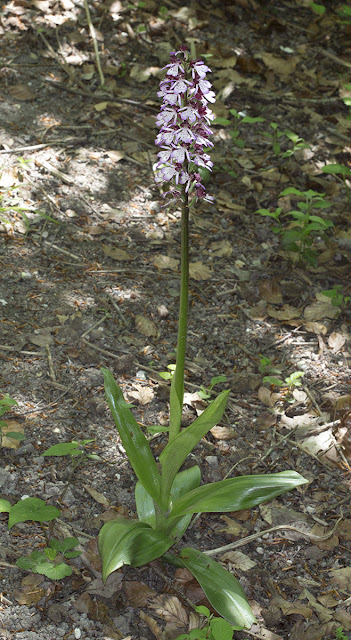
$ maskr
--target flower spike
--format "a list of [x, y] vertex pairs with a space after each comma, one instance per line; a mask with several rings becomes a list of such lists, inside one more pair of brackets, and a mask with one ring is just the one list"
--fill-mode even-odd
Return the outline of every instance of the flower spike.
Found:
[[165, 66], [166, 77], [161, 80], [158, 95], [163, 101], [160, 111], [156, 119], [156, 123], [160, 130], [154, 142], [163, 149], [158, 154], [158, 160], [156, 167], [155, 182], [159, 184], [167, 182], [171, 183], [173, 187], [162, 195], [171, 195], [171, 200], [167, 203], [182, 200], [182, 193], [176, 186], [186, 184], [185, 191], [193, 194], [193, 202], [200, 199], [213, 203], [213, 198], [206, 193], [206, 188], [202, 185], [200, 175], [196, 172], [198, 167], [203, 167], [211, 171], [213, 164], [204, 149], [214, 145], [207, 137], [213, 133], [209, 125], [214, 116], [207, 104], [215, 101], [215, 94], [211, 89], [212, 85], [206, 78], [206, 74], [212, 70], [201, 60], [189, 60], [189, 51], [185, 45], [181, 45], [179, 50], [170, 54], [170, 63]]

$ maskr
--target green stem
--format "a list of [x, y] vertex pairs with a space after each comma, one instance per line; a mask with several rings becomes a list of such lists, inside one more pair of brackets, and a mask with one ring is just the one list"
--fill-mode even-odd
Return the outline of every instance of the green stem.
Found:
[[180, 431], [182, 412], [184, 389], [184, 375], [186, 344], [188, 308], [189, 263], [189, 210], [188, 195], [185, 191], [184, 185], [182, 191], [181, 239], [181, 275], [180, 298], [180, 304], [177, 345], [176, 366], [175, 372], [172, 379], [170, 399], [170, 421], [169, 442], [173, 441]]

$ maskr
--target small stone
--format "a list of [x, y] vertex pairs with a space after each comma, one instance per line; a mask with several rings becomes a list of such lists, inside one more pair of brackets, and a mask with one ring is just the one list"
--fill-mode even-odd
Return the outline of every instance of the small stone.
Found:
[[169, 312], [168, 308], [164, 305], [162, 304], [157, 307], [157, 311], [158, 315], [162, 318], [164, 318], [168, 317], [169, 313]]

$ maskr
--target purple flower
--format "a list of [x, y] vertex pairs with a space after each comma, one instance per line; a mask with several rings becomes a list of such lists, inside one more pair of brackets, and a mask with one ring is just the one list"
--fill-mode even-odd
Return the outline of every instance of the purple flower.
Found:
[[[204, 78], [211, 69], [201, 60], [189, 61], [189, 52], [186, 46], [181, 45], [179, 51], [170, 53], [170, 63], [165, 66], [166, 76], [160, 83], [160, 88], [158, 95], [163, 101], [160, 112], [156, 119], [156, 123], [160, 130], [156, 138], [155, 143], [163, 148], [157, 154], [158, 160], [155, 166], [155, 180], [158, 184], [168, 182], [174, 186], [164, 193], [172, 198], [169, 202], [183, 200], [184, 192], [192, 195], [193, 200], [203, 199], [208, 202], [213, 202], [213, 198], [207, 195], [205, 187], [201, 184], [201, 177], [197, 171], [196, 167], [202, 167], [211, 171], [213, 165], [205, 148], [214, 146], [208, 138], [212, 131], [209, 125], [214, 116], [207, 104], [215, 101], [215, 93], [211, 90], [212, 84]], [[183, 185], [183, 190], [179, 189], [177, 185]]]

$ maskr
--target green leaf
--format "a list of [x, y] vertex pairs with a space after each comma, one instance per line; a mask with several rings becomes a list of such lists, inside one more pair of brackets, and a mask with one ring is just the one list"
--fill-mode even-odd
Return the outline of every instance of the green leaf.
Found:
[[[172, 502], [186, 494], [193, 489], [199, 487], [201, 480], [201, 472], [199, 467], [196, 465], [188, 469], [182, 471], [177, 474], [173, 483], [170, 497]], [[189, 525], [192, 518], [192, 514], [188, 514], [184, 516], [177, 522], [172, 523], [171, 527], [167, 533], [176, 541], [181, 539]]]
[[329, 165], [325, 165], [322, 169], [323, 172], [329, 174], [338, 174], [342, 175], [347, 176], [351, 175], [351, 169], [348, 167], [344, 165], [340, 164], [327, 164]]
[[247, 123], [251, 124], [259, 122], [265, 122], [265, 119], [261, 117], [255, 117], [245, 116], [241, 119], [241, 123]]
[[233, 628], [231, 624], [226, 620], [222, 618], [213, 618], [211, 622], [211, 629], [213, 640], [233, 640]]
[[12, 506], [10, 502], [4, 499], [0, 499], [0, 513], [6, 512], [10, 512], [10, 511], [12, 508]]
[[147, 524], [142, 522], [123, 519], [118, 519], [106, 523], [102, 528], [99, 535], [99, 550], [102, 562], [102, 575], [104, 583], [111, 573], [125, 564], [135, 567], [141, 566], [148, 563], [164, 554], [173, 545], [173, 540], [163, 534], [153, 529]]
[[229, 120], [225, 118], [219, 117], [218, 117], [214, 119], [211, 124], [214, 125], [227, 126], [233, 123]]
[[25, 439], [26, 437], [23, 433], [19, 432], [6, 432], [8, 433], [4, 434], [7, 438], [9, 438], [13, 439], [17, 441], [21, 441]]
[[160, 460], [162, 468], [162, 495], [163, 503], [168, 505], [170, 491], [176, 475], [186, 458], [196, 445], [206, 434], [211, 429], [221, 420], [225, 409], [229, 391], [223, 391], [190, 426], [180, 432], [172, 442], [167, 444], [160, 456]]
[[57, 556], [57, 552], [55, 549], [48, 547], [47, 546], [44, 550], [44, 553], [48, 559], [52, 562], [56, 557]]
[[19, 501], [10, 509], [8, 527], [10, 529], [19, 522], [31, 520], [40, 522], [49, 521], [59, 517], [60, 513], [60, 510], [53, 506], [47, 505], [43, 500], [36, 498], [26, 498]]
[[308, 481], [295, 471], [284, 471], [279, 473], [264, 475], [241, 476], [236, 478], [231, 478], [215, 483], [203, 485], [191, 491], [174, 502], [172, 506], [171, 517], [189, 513], [210, 512], [228, 512], [251, 508], [263, 502], [274, 498]]
[[65, 563], [54, 564], [49, 562], [39, 564], [34, 572], [37, 573], [42, 574], [53, 580], [58, 580], [72, 575], [72, 568]]
[[83, 451], [79, 448], [77, 448], [77, 442], [64, 442], [66, 443], [61, 443], [54, 445], [50, 447], [41, 455], [46, 456], [55, 456], [76, 455], [82, 455]]
[[107, 400], [114, 420], [130, 463], [137, 477], [146, 490], [158, 505], [160, 502], [160, 496], [161, 478], [154, 458], [149, 445], [143, 433], [130, 410], [126, 405], [122, 392], [114, 379], [112, 374], [108, 369], [102, 368], [105, 384], [105, 391]]
[[[177, 474], [173, 483], [170, 497], [171, 501], [177, 499], [191, 490], [199, 486], [201, 481], [201, 472], [199, 466], [194, 466]], [[145, 522], [156, 529], [156, 516], [155, 505], [152, 499], [139, 482], [138, 482], [135, 489], [135, 495], [138, 517], [140, 521]], [[165, 519], [162, 528], [163, 532], [172, 537], [173, 541], [181, 538], [189, 525], [193, 514], [188, 514], [172, 521], [171, 527], [167, 527], [167, 519]]]
[[232, 624], [238, 630], [245, 628], [250, 628], [256, 620], [247, 601], [245, 594], [239, 582], [234, 576], [213, 560], [201, 552], [192, 548], [181, 548], [180, 557], [184, 565], [194, 576], [201, 586], [209, 601], [218, 613]]
[[51, 539], [49, 545], [52, 549], [54, 549], [59, 552], [64, 553], [65, 553], [79, 544], [79, 540], [75, 537], [67, 537], [61, 542], [60, 540], [56, 539]]
[[284, 382], [281, 380], [273, 376], [266, 376], [263, 378], [263, 382], [266, 383], [280, 387], [280, 386], [284, 386]]
[[295, 195], [304, 198], [304, 193], [300, 191], [293, 187], [288, 187], [279, 194], [279, 198], [280, 197], [288, 195]]
[[135, 487], [135, 497], [137, 512], [138, 517], [139, 521], [146, 523], [153, 528], [156, 528], [156, 519], [155, 504], [153, 500], [141, 483], [138, 481]]

